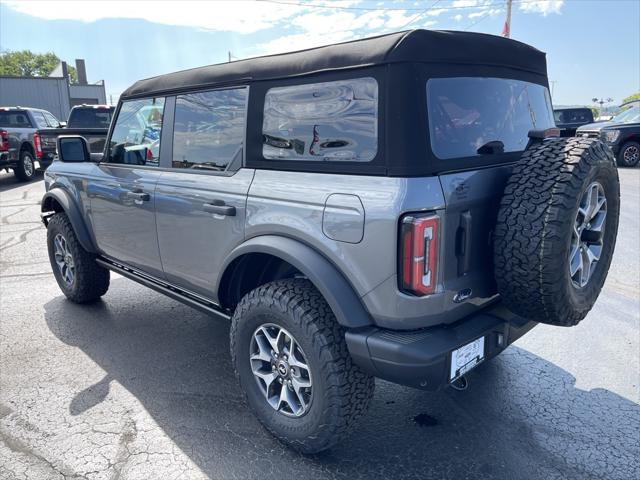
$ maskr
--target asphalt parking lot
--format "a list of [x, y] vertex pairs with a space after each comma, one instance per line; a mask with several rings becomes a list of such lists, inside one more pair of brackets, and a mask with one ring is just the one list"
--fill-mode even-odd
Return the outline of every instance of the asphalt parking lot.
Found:
[[640, 477], [640, 169], [620, 170], [622, 189], [622, 214], [616, 252], [607, 283], [593, 311], [578, 327], [567, 329], [539, 326], [494, 360], [471, 372], [469, 390], [428, 393], [378, 381], [372, 407], [350, 439], [322, 455], [305, 457], [288, 450], [266, 433], [249, 413], [233, 375], [228, 352], [228, 326], [121, 277], [112, 276], [112, 286], [102, 302], [84, 307], [67, 302], [55, 283], [47, 258], [44, 228], [39, 220], [39, 201], [45, 189], [41, 180], [20, 185], [11, 174], [0, 174], [0, 479], [293, 479], [373, 478], [504, 479], [631, 479]]

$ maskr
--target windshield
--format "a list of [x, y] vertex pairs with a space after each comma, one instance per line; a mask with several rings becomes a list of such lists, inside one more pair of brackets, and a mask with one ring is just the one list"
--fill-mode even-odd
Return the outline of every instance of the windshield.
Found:
[[633, 107], [615, 116], [612, 120], [612, 122], [617, 123], [636, 123], [640, 122], [640, 107]]
[[592, 111], [588, 108], [577, 108], [575, 109], [566, 109], [554, 110], [554, 117], [557, 124], [585, 124], [594, 122]]
[[427, 96], [431, 147], [435, 155], [441, 159], [460, 158], [498, 153], [524, 151], [528, 142], [528, 132], [533, 129], [542, 130], [555, 127], [554, 119], [548, 89], [541, 85], [510, 79], [461, 77], [459, 78], [434, 78], [427, 81]]

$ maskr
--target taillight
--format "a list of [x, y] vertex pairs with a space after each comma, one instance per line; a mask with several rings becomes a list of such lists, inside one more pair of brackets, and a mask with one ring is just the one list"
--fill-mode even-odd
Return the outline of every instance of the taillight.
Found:
[[40, 137], [38, 133], [34, 133], [33, 140], [35, 150], [35, 154], [37, 158], [41, 158], [43, 155]]
[[434, 293], [437, 282], [438, 258], [439, 216], [431, 214], [425, 215], [409, 215], [404, 217], [401, 222], [400, 243], [400, 286], [403, 291], [419, 296], [423, 296]]
[[9, 137], [8, 132], [4, 130], [0, 130], [0, 152], [8, 152], [9, 150]]

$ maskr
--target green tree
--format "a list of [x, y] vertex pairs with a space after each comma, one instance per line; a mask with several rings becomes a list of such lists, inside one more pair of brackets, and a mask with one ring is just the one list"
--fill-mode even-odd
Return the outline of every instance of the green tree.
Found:
[[593, 113], [593, 118], [596, 119], [599, 117], [599, 112], [597, 108], [593, 107], [591, 107], [592, 115]]
[[[6, 51], [0, 52], [0, 75], [38, 77], [46, 77], [55, 69], [61, 60], [52, 52], [41, 54], [32, 52], [28, 50], [22, 50], [20, 51]], [[68, 65], [68, 70], [71, 82], [77, 82], [77, 73], [74, 67]]]
[[636, 92], [636, 93], [630, 95], [623, 99], [621, 103], [622, 104], [636, 100], [640, 100], [640, 92]]

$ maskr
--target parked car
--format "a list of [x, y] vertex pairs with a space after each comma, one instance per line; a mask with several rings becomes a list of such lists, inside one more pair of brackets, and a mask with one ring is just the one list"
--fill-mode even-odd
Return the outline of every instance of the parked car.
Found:
[[611, 148], [617, 160], [617, 164], [622, 167], [632, 167], [637, 166], [640, 161], [640, 107], [633, 107], [616, 115], [611, 121], [596, 123], [585, 125], [577, 129], [577, 135], [586, 138], [599, 138]]
[[560, 137], [571, 137], [575, 136], [577, 128], [583, 125], [589, 124], [594, 122], [593, 111], [589, 108], [568, 108], [563, 107], [554, 109], [554, 117], [556, 125], [561, 130]]
[[41, 155], [41, 142], [37, 130], [41, 128], [52, 127], [56, 128], [60, 126], [59, 120], [52, 114], [45, 110], [34, 108], [18, 107], [0, 107], [0, 170], [7, 170], [11, 169], [19, 180], [28, 181], [35, 176], [37, 168], [46, 169], [53, 159], [53, 155]]
[[65, 127], [53, 129], [49, 128], [38, 131], [41, 142], [42, 154], [48, 158], [55, 156], [56, 150], [56, 140], [59, 135], [81, 135], [87, 140], [91, 153], [103, 153], [106, 138], [115, 107], [106, 105], [79, 105], [73, 107], [70, 112]]
[[234, 369], [251, 409], [272, 434], [305, 454], [327, 449], [343, 438], [368, 408], [376, 377], [427, 390], [466, 386], [466, 374], [480, 363], [494, 357], [540, 322], [560, 326], [577, 325], [591, 309], [605, 281], [615, 244], [619, 211], [619, 182], [611, 150], [598, 139], [556, 138], [544, 53], [511, 39], [475, 33], [415, 30], [287, 54], [199, 68], [141, 80], [121, 94], [102, 161], [92, 163], [86, 141], [81, 136], [62, 136], [57, 139], [59, 158], [46, 172], [42, 211], [52, 269], [61, 291], [74, 303], [94, 302], [108, 291], [110, 270], [224, 320], [230, 320], [230, 350]]

